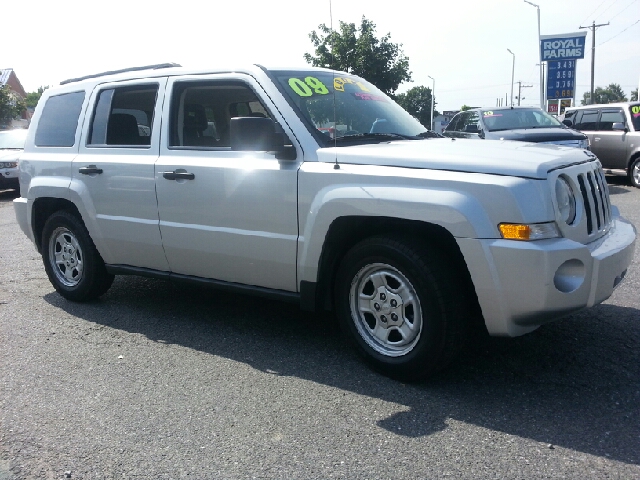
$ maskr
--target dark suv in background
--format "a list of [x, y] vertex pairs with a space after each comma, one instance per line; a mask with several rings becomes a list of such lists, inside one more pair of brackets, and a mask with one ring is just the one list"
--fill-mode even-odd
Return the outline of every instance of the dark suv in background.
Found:
[[456, 114], [443, 132], [445, 136], [453, 138], [476, 138], [502, 140], [510, 140], [563, 145], [582, 148], [589, 148], [587, 136], [569, 128], [541, 109], [536, 107], [496, 107], [492, 108], [476, 108]]
[[640, 189], [640, 102], [628, 102], [568, 108], [565, 112], [563, 123], [587, 135], [590, 141], [591, 149], [597, 156], [605, 169], [621, 169], [625, 171], [631, 184]]

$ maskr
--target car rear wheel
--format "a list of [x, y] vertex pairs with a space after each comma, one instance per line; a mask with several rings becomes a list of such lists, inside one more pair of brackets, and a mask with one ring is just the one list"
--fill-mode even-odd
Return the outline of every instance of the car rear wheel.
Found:
[[337, 312], [342, 328], [351, 338], [359, 351], [373, 368], [391, 377], [404, 381], [420, 380], [445, 367], [462, 347], [466, 333], [466, 303], [458, 301], [454, 267], [441, 253], [410, 238], [376, 236], [363, 241], [352, 248], [344, 258], [338, 271], [335, 294]]
[[107, 272], [104, 263], [88, 233], [85, 226], [76, 216], [66, 211], [58, 211], [50, 216], [45, 223], [42, 236], [42, 252], [45, 269], [50, 280], [55, 289], [64, 297], [70, 300], [79, 302], [94, 299], [106, 293], [115, 278]]

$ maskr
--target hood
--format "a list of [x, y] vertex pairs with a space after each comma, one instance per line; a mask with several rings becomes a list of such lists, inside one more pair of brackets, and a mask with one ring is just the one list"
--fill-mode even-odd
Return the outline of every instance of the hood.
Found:
[[548, 142], [572, 140], [583, 140], [587, 138], [584, 134], [578, 132], [567, 128], [536, 128], [534, 129], [519, 129], [496, 131], [492, 132], [488, 130], [485, 134], [485, 138], [490, 139], [498, 139], [522, 141], [538, 143], [543, 142]]
[[19, 156], [23, 153], [23, 150], [5, 149], [0, 149], [0, 161], [5, 162], [9, 162], [18, 161]]
[[570, 165], [595, 160], [595, 155], [582, 149], [548, 144], [542, 145], [520, 142], [473, 139], [457, 139], [444, 138], [436, 139], [393, 141], [386, 143], [324, 148], [318, 150], [318, 158], [320, 162], [333, 163], [337, 159], [339, 163], [392, 166], [492, 174], [542, 179], [546, 178], [548, 171]]

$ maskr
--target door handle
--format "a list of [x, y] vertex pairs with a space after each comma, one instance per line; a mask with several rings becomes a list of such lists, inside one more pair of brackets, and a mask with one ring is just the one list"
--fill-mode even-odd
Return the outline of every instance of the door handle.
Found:
[[196, 177], [193, 173], [189, 173], [181, 169], [174, 171], [162, 172], [163, 178], [170, 180], [178, 180], [182, 179], [187, 180], [192, 180]]
[[79, 169], [79, 173], [84, 175], [101, 174], [103, 173], [103, 169], [95, 167], [97, 166], [95, 165], [88, 165], [90, 166], [80, 167]]

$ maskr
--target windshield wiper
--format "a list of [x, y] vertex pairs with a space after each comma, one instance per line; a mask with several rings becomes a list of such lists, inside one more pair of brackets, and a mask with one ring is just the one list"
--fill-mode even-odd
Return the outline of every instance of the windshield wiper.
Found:
[[424, 138], [445, 138], [444, 135], [438, 133], [432, 130], [427, 130], [417, 135], [417, 137]]
[[389, 140], [408, 139], [416, 139], [416, 137], [404, 135], [396, 133], [359, 133], [357, 134], [353, 134], [341, 136], [336, 138], [335, 142], [339, 143], [344, 142], [351, 142], [368, 141], [372, 140], [381, 142]]

